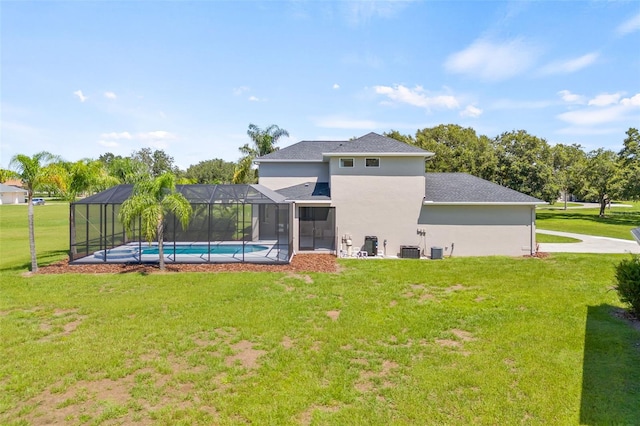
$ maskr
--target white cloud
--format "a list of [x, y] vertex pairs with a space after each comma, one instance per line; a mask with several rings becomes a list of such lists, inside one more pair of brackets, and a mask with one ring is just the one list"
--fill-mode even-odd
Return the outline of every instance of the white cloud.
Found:
[[630, 98], [625, 98], [620, 101], [620, 104], [624, 106], [628, 106], [630, 107], [637, 106], [635, 107], [640, 106], [640, 93], [637, 94]]
[[233, 94], [237, 96], [239, 96], [249, 91], [251, 89], [247, 86], [239, 86], [241, 87], [233, 88]]
[[590, 100], [589, 99], [588, 106], [605, 106], [614, 104], [618, 103], [618, 102], [621, 97], [620, 93], [609, 94], [601, 94]]
[[599, 58], [599, 53], [592, 52], [579, 57], [563, 61], [552, 62], [541, 69], [541, 73], [546, 75], [553, 74], [566, 74], [578, 71], [594, 63]]
[[640, 30], [640, 12], [638, 14], [632, 17], [618, 26], [616, 32], [620, 35], [624, 35], [635, 32]]
[[408, 4], [408, 1], [400, 1], [396, 0], [386, 1], [367, 1], [362, 0], [358, 1], [339, 2], [342, 8], [348, 22], [353, 25], [367, 24], [372, 18], [378, 17], [383, 18], [392, 18]]
[[566, 112], [557, 116], [557, 118], [575, 126], [582, 126], [586, 127], [599, 126], [603, 124], [625, 121], [638, 122], [640, 117], [637, 111], [640, 106], [640, 92], [632, 97], [620, 99], [620, 94], [608, 94], [600, 95], [589, 102], [587, 107], [578, 110]]
[[483, 113], [483, 110], [472, 105], [468, 105], [464, 110], [460, 112], [460, 116], [465, 117], [477, 118], [478, 117]]
[[569, 90], [562, 90], [556, 93], [561, 96], [562, 100], [567, 103], [576, 104], [584, 104], [585, 102], [585, 98], [584, 96], [571, 93]]
[[254, 102], [261, 102], [261, 99], [255, 96], [250, 96], [248, 99], [249, 101]]
[[116, 140], [125, 139], [130, 140], [132, 139], [132, 135], [128, 132], [124, 131], [126, 132], [122, 132], [118, 133], [119, 132], [102, 133], [99, 137], [103, 139]]
[[404, 103], [415, 106], [428, 109], [435, 108], [445, 108], [450, 109], [459, 108], [459, 102], [453, 95], [446, 95], [428, 96], [426, 92], [422, 86], [417, 86], [411, 89], [402, 85], [394, 85], [393, 87], [387, 86], [374, 86], [375, 94], [384, 95], [393, 101], [400, 103]]
[[336, 83], [337, 84], [333, 84], [332, 88], [338, 90], [336, 89], [340, 89], [340, 85]]
[[77, 96], [80, 101], [80, 102], [84, 102], [89, 98], [85, 96], [84, 95], [82, 91], [83, 90], [78, 90], [72, 93], [76, 96]]
[[118, 97], [117, 96], [114, 92], [110, 91], [106, 91], [105, 93], [104, 91], [104, 97], [108, 99], [114, 100]]
[[464, 74], [490, 81], [497, 81], [507, 79], [523, 72], [531, 67], [539, 55], [539, 49], [532, 45], [527, 43], [520, 39], [516, 39], [498, 43], [482, 39], [478, 39], [467, 48], [448, 57], [444, 65], [446, 70], [453, 73]]

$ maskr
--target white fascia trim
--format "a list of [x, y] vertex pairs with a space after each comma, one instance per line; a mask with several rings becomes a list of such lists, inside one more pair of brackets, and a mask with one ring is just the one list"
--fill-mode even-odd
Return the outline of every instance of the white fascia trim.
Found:
[[260, 164], [261, 162], [268, 163], [290, 163], [294, 162], [297, 163], [322, 163], [325, 161], [321, 160], [312, 160], [284, 159], [269, 159], [261, 160], [255, 159], [254, 162], [256, 164]]
[[422, 153], [410, 152], [341, 152], [337, 153], [331, 152], [329, 153], [322, 153], [323, 157], [348, 157], [352, 156], [359, 157], [424, 157], [426, 158], [434, 156], [436, 154], [429, 152]]
[[297, 205], [304, 205], [308, 204], [319, 205], [319, 204], [324, 205], [331, 205], [331, 200], [291, 200], [289, 199], [285, 201], [290, 201]]
[[545, 202], [437, 202], [425, 200], [422, 205], [451, 205], [455, 206], [457, 205], [464, 206], [535, 206], [545, 204], [549, 204]]

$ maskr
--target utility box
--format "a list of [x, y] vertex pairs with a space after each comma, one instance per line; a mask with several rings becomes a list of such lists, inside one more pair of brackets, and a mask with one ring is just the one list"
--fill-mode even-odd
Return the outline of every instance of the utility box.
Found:
[[419, 246], [404, 246], [404, 245], [400, 247], [400, 257], [402, 258], [419, 259], [420, 257], [420, 250]]
[[365, 240], [364, 249], [367, 252], [367, 256], [372, 257], [373, 257], [377, 256], [378, 250], [378, 240], [377, 236], [365, 236]]
[[432, 260], [439, 259], [443, 259], [443, 248], [441, 247], [431, 247], [431, 258]]

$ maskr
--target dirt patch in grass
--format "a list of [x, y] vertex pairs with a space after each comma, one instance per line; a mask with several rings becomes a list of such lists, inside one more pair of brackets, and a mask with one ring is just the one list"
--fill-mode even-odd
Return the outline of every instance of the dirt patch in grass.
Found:
[[334, 321], [337, 321], [340, 315], [340, 311], [339, 310], [335, 310], [331, 311], [325, 312], [328, 317]]
[[[288, 272], [308, 283], [312, 279], [307, 276], [296, 276], [295, 273], [307, 272], [337, 273], [339, 271], [335, 256], [326, 254], [299, 254], [294, 256], [290, 264], [280, 265], [268, 265], [241, 263], [215, 264], [167, 264], [165, 273], [188, 272]], [[162, 273], [157, 265], [147, 264], [133, 264], [129, 265], [119, 264], [94, 264], [70, 265], [67, 259], [53, 264], [39, 267], [37, 274], [52, 274], [71, 273], [94, 274], [139, 273], [145, 274], [154, 273]]]
[[311, 425], [313, 418], [313, 413], [317, 411], [329, 413], [334, 413], [340, 410], [340, 406], [330, 406], [316, 405], [312, 405], [298, 416], [298, 423], [301, 425]]
[[239, 362], [242, 367], [249, 369], [254, 369], [258, 367], [258, 358], [267, 353], [263, 350], [257, 350], [253, 348], [254, 344], [246, 340], [243, 340], [231, 346], [231, 347], [236, 353], [233, 355], [226, 358], [224, 363], [228, 366], [233, 366]]
[[388, 380], [386, 380], [397, 367], [398, 369], [398, 364], [392, 361], [384, 360], [381, 367], [380, 371], [371, 371], [367, 370], [361, 372], [359, 377], [354, 386], [359, 392], [364, 393], [369, 392], [377, 388], [386, 388], [393, 387], [393, 384]]

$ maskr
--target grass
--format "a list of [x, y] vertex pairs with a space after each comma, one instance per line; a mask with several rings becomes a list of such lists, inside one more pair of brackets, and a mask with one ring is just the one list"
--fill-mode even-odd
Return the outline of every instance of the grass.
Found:
[[602, 218], [598, 217], [599, 209], [551, 210], [537, 211], [536, 227], [540, 229], [569, 232], [581, 234], [603, 236], [630, 240], [634, 239], [629, 230], [640, 225], [640, 202], [624, 202], [627, 204], [632, 204], [634, 207], [615, 207], [606, 210], [606, 215]]
[[[609, 288], [613, 283], [613, 268], [625, 255], [556, 254], [548, 258], [453, 258], [440, 261], [402, 260], [339, 260], [344, 270], [340, 274], [227, 273], [52, 275], [23, 276], [25, 258], [3, 263], [0, 280], [0, 424], [136, 424], [360, 424], [634, 424], [640, 416], [640, 333], [620, 317], [620, 302]], [[66, 232], [64, 221], [39, 210], [41, 227]], [[21, 243], [5, 241], [5, 206], [0, 211], [0, 248]], [[62, 251], [66, 246], [47, 248], [43, 242], [39, 250]], [[25, 228], [14, 239], [26, 239]]]
[[536, 239], [537, 243], [576, 243], [581, 241], [581, 240], [569, 237], [553, 235], [550, 234], [536, 233]]

